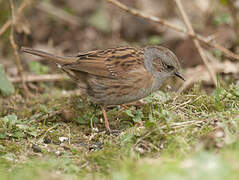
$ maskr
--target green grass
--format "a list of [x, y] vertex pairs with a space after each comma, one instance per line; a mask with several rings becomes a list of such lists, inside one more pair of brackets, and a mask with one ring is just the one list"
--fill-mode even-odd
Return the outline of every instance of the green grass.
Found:
[[[27, 100], [17, 94], [5, 99], [1, 98], [0, 115], [0, 179], [114, 179], [118, 180], [139, 179], [211, 179], [238, 179], [239, 161], [239, 86], [233, 85], [226, 87], [220, 87], [208, 95], [201, 89], [199, 84], [186, 93], [179, 96], [171, 91], [167, 93], [160, 91], [144, 99], [145, 105], [130, 106], [126, 109], [109, 108], [107, 112], [111, 127], [119, 132], [112, 134], [105, 133], [104, 125], [101, 121], [102, 115], [99, 107], [91, 103], [84, 98], [73, 96], [69, 98], [56, 97], [52, 98], [42, 97]], [[64, 138], [68, 140], [62, 142]]]

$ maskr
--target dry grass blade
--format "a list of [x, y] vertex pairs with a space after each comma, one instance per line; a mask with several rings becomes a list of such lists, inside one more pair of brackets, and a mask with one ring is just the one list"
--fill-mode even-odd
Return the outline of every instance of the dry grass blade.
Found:
[[14, 54], [16, 58], [16, 62], [18, 71], [18, 75], [21, 77], [21, 81], [25, 92], [27, 96], [32, 96], [27, 87], [25, 82], [23, 74], [23, 70], [20, 59], [18, 52], [18, 47], [16, 43], [15, 44], [14, 35], [14, 27], [16, 20], [16, 16], [15, 16], [13, 0], [9, 0], [12, 14], [12, 21], [11, 26], [12, 24], [11, 30], [10, 37], [9, 37], [11, 45], [14, 51]]
[[136, 146], [139, 142], [143, 140], [149, 136], [153, 133], [159, 130], [159, 129], [161, 130], [165, 130], [169, 128], [169, 127], [175, 130], [176, 129], [184, 128], [189, 127], [194, 125], [197, 126], [201, 126], [205, 123], [207, 123], [207, 121], [199, 120], [193, 120], [184, 122], [173, 123], [169, 125], [165, 125], [159, 128], [158, 127], [153, 129], [154, 130], [152, 130], [141, 136], [142, 137], [138, 139], [134, 145]]

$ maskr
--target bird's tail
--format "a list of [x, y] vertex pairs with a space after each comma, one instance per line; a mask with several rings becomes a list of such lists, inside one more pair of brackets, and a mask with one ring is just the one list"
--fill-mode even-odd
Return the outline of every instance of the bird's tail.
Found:
[[61, 65], [68, 63], [71, 63], [76, 61], [76, 58], [74, 57], [66, 57], [56, 56], [56, 55], [41, 51], [26, 47], [21, 47], [21, 51], [27, 53], [38, 56], [42, 57], [46, 59], [54, 62]]

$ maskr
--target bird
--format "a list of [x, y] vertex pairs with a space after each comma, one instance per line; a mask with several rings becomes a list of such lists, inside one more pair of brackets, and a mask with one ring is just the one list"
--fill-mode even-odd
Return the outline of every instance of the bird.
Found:
[[172, 76], [175, 76], [183, 80], [185, 80], [183, 76], [180, 72], [181, 67], [178, 58], [172, 51], [165, 47], [161, 46], [148, 46], [142, 47], [123, 46], [119, 47], [94, 50], [83, 53], [79, 53], [74, 56], [60, 56], [39, 50], [27, 47], [22, 47], [20, 51], [38, 56], [53, 62], [73, 80], [78, 84], [80, 89], [86, 94], [92, 102], [99, 104], [102, 110], [105, 122], [105, 126], [108, 131], [111, 131], [106, 112], [106, 106], [113, 105], [120, 105], [139, 100], [158, 90], [162, 85], [165, 80]]

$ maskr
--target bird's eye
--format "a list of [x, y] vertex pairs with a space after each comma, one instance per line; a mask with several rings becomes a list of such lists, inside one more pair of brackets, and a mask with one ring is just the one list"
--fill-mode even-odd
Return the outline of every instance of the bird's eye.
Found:
[[170, 65], [166, 65], [167, 69], [169, 70], [173, 70], [174, 68], [174, 66]]

